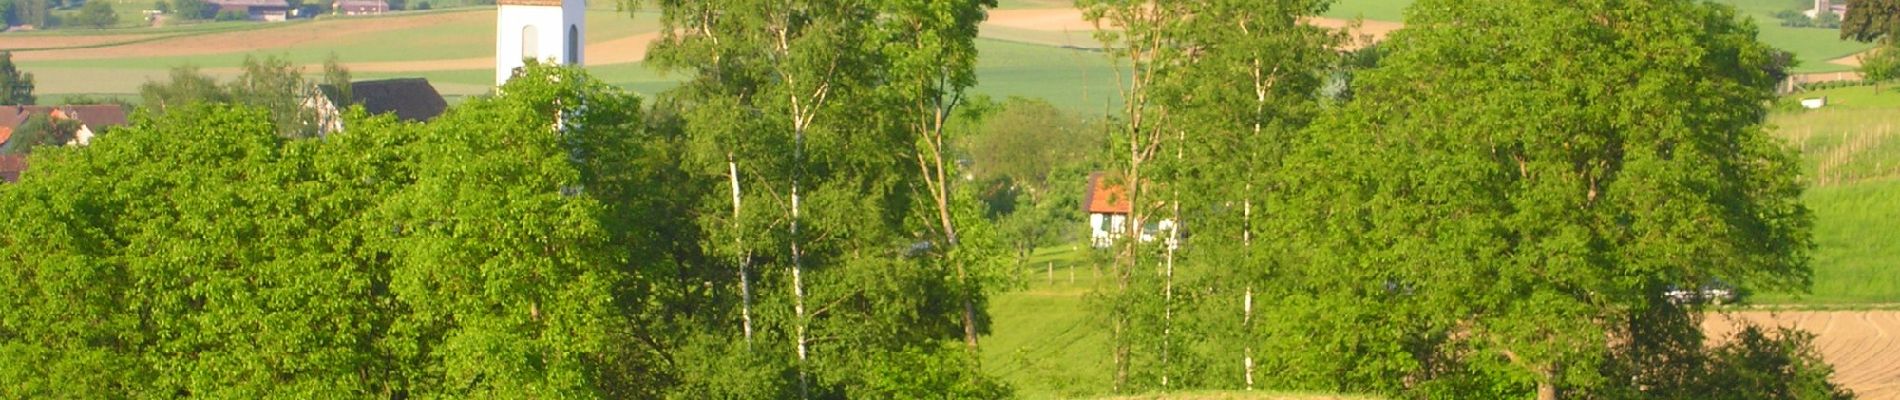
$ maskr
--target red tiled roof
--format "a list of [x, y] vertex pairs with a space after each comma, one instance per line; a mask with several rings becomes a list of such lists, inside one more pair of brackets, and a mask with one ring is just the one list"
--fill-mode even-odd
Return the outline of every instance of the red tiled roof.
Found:
[[0, 155], [0, 180], [9, 183], [17, 182], [22, 172], [26, 170], [28, 166], [24, 156], [14, 155]]
[[1090, 213], [1127, 214], [1132, 211], [1132, 204], [1126, 193], [1125, 188], [1121, 185], [1104, 182], [1104, 174], [1099, 172], [1090, 175], [1085, 201], [1086, 211]]
[[57, 111], [61, 112], [64, 118], [74, 119], [87, 126], [96, 130], [104, 128], [125, 125], [128, 121], [127, 114], [125, 108], [120, 106], [107, 104], [108, 105], [73, 105], [57, 107]]
[[51, 107], [39, 106], [0, 106], [0, 144], [7, 142], [15, 130], [27, 120], [32, 115], [46, 113], [51, 110]]

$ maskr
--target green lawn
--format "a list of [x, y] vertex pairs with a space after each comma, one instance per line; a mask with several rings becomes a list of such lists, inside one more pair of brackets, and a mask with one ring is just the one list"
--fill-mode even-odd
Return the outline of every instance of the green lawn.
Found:
[[[983, 367], [1014, 386], [1020, 399], [1080, 398], [1107, 395], [1111, 379], [1111, 362], [1107, 334], [1093, 318], [1083, 297], [1094, 288], [1102, 272], [1089, 265], [1086, 246], [1079, 250], [1059, 247], [1039, 249], [1022, 268], [1023, 289], [992, 298], [989, 310], [993, 318], [991, 334], [983, 339]], [[1053, 266], [1056, 278], [1051, 282], [1047, 269]]]
[[1329, 17], [1340, 18], [1364, 18], [1370, 20], [1374, 20], [1398, 22], [1403, 21], [1403, 15], [1404, 9], [1410, 6], [1415, 0], [1337, 0], [1325, 14]]
[[1766, 293], [1755, 297], [1755, 303], [1815, 305], [1861, 305], [1900, 302], [1900, 225], [1892, 222], [1900, 220], [1900, 92], [1887, 91], [1875, 96], [1871, 87], [1857, 87], [1805, 93], [1800, 96], [1827, 96], [1833, 105], [1823, 110], [1778, 112], [1770, 119], [1777, 135], [1802, 151], [1805, 177], [1811, 186], [1804, 200], [1815, 216], [1814, 280], [1811, 294]]

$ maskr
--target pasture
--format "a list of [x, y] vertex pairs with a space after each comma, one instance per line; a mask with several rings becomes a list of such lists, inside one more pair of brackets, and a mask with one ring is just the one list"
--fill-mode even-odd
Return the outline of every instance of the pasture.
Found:
[[1814, 284], [1810, 294], [1764, 293], [1756, 297], [1753, 302], [1819, 305], [1900, 303], [1900, 275], [1894, 272], [1900, 265], [1900, 228], [1887, 221], [1900, 220], [1900, 175], [1900, 93], [1889, 90], [1877, 95], [1868, 86], [1804, 93], [1803, 96], [1827, 96], [1834, 105], [1821, 110], [1777, 112], [1769, 121], [1776, 135], [1801, 151], [1809, 190], [1804, 199], [1815, 216]]

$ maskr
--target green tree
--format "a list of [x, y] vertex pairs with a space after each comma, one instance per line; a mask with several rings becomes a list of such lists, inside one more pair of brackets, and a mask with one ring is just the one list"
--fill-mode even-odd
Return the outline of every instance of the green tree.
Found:
[[35, 103], [34, 88], [35, 88], [33, 75], [19, 70], [17, 66], [12, 59], [12, 53], [7, 51], [0, 51], [0, 105], [31, 105]]
[[16, 14], [18, 7], [18, 0], [0, 0], [0, 28], [9, 27], [16, 22]]
[[184, 65], [170, 69], [168, 80], [164, 82], [150, 81], [140, 85], [139, 92], [142, 99], [142, 107], [155, 113], [162, 114], [174, 109], [183, 108], [193, 104], [230, 102], [231, 96], [214, 78], [202, 73], [198, 67], [191, 65]]
[[[292, 65], [288, 59], [277, 56], [268, 56], [260, 59], [246, 56], [241, 67], [243, 71], [226, 89], [232, 101], [263, 108], [269, 111], [281, 133], [290, 137], [308, 137], [316, 134], [315, 110], [304, 106], [304, 102], [315, 94], [313, 84], [304, 78], [302, 68]], [[332, 64], [325, 64], [325, 79], [332, 76]]]
[[1195, 233], [1192, 246], [1169, 251], [1181, 266], [1178, 282], [1163, 282], [1164, 307], [1164, 328], [1183, 333], [1166, 339], [1171, 362], [1162, 373], [1184, 387], [1254, 388], [1257, 381], [1279, 388], [1299, 384], [1276, 373], [1256, 373], [1260, 366], [1280, 363], [1257, 356], [1270, 339], [1258, 325], [1270, 323], [1276, 316], [1253, 313], [1253, 299], [1280, 278], [1268, 256], [1276, 250], [1267, 225], [1276, 209], [1268, 206], [1270, 195], [1291, 189], [1279, 183], [1284, 158], [1298, 136], [1322, 112], [1320, 94], [1339, 58], [1336, 48], [1348, 41], [1344, 33], [1299, 22], [1325, 12], [1328, 1], [1201, 1], [1184, 7], [1190, 18], [1169, 26], [1184, 54], [1156, 88], [1156, 100], [1173, 110], [1175, 150], [1157, 164], [1157, 182], [1166, 183], [1171, 210], [1167, 218]]
[[954, 293], [962, 307], [961, 320], [964, 341], [971, 354], [977, 353], [982, 326], [977, 304], [985, 299], [984, 276], [996, 274], [976, 269], [989, 255], [961, 248], [958, 221], [967, 217], [956, 214], [969, 208], [956, 205], [958, 189], [952, 185], [961, 180], [956, 171], [957, 158], [951, 147], [956, 141], [950, 126], [958, 108], [963, 105], [966, 90], [976, 83], [975, 67], [977, 52], [974, 40], [988, 8], [996, 7], [996, 0], [888, 0], [878, 4], [886, 18], [879, 32], [893, 36], [876, 52], [892, 65], [882, 69], [892, 82], [885, 90], [893, 102], [901, 108], [904, 127], [915, 135], [916, 165], [929, 201], [928, 208], [936, 213], [929, 240], [942, 244], [940, 258], [955, 271], [958, 289]]
[[1840, 17], [1840, 34], [1842, 39], [1851, 39], [1862, 42], [1870, 42], [1884, 38], [1890, 38], [1900, 27], [1900, 0], [1847, 0], [1847, 14]]
[[[1167, 28], [1176, 21], [1188, 20], [1187, 4], [1152, 0], [1076, 0], [1076, 5], [1096, 27], [1095, 37], [1112, 49], [1106, 53], [1117, 67], [1116, 75], [1124, 102], [1116, 124], [1109, 129], [1113, 173], [1107, 180], [1123, 187], [1129, 203], [1133, 204], [1112, 271], [1115, 286], [1102, 297], [1104, 316], [1109, 327], [1115, 371], [1112, 390], [1123, 394], [1149, 385], [1130, 381], [1140, 375], [1165, 380], [1167, 364], [1167, 322], [1146, 323], [1166, 313], [1165, 296], [1150, 295], [1167, 290], [1173, 279], [1172, 258], [1157, 260], [1166, 282], [1151, 282], [1136, 272], [1144, 261], [1154, 259], [1152, 250], [1140, 239], [1161, 210], [1155, 198], [1164, 193], [1153, 189], [1152, 164], [1165, 155], [1163, 146], [1178, 133], [1170, 126], [1168, 105], [1156, 99], [1161, 81], [1187, 52], [1174, 45], [1181, 33]], [[1136, 364], [1155, 365], [1160, 368], [1137, 368]], [[1138, 355], [1137, 347], [1149, 352]]]
[[71, 397], [99, 398], [202, 396], [256, 398], [352, 397], [653, 398], [665, 381], [654, 334], [631, 319], [652, 314], [649, 282], [663, 276], [641, 223], [668, 211], [645, 193], [657, 155], [643, 151], [638, 100], [574, 70], [533, 64], [499, 96], [473, 100], [426, 127], [352, 113], [351, 129], [315, 141], [283, 138], [268, 111], [253, 107], [198, 103], [175, 106], [162, 115], [149, 115], [84, 150], [51, 148], [33, 154], [34, 176], [0, 189], [0, 211], [11, 227], [0, 235], [0, 345], [1, 398]]
[[1673, 285], [1691, 287], [1719, 279], [1754, 290], [1800, 290], [1809, 283], [1810, 216], [1799, 200], [1798, 162], [1761, 126], [1775, 81], [1769, 74], [1775, 55], [1729, 7], [1694, 0], [1593, 2], [1561, 5], [1537, 1], [1474, 2], [1423, 0], [1410, 9], [1408, 28], [1389, 37], [1380, 66], [1363, 73], [1353, 101], [1321, 120], [1285, 164], [1291, 169], [1274, 234], [1281, 239], [1282, 279], [1265, 311], [1285, 314], [1274, 322], [1287, 354], [1314, 354], [1286, 372], [1344, 389], [1496, 396], [1609, 396], [1631, 387], [1631, 378], [1608, 372], [1616, 357], [1655, 343], [1700, 343], [1697, 309], [1668, 302], [1661, 293]]
[[187, 20], [201, 20], [210, 19], [214, 17], [218, 11], [218, 7], [203, 0], [172, 0], [172, 4], [176, 11], [176, 15]]
[[105, 1], [88, 1], [81, 7], [77, 17], [80, 24], [91, 27], [100, 29], [113, 27], [119, 23], [119, 17], [109, 2]]
[[[699, 203], [700, 229], [714, 261], [692, 276], [717, 279], [723, 297], [696, 300], [721, 309], [701, 323], [721, 330], [695, 336], [695, 357], [713, 357], [745, 350], [772, 356], [743, 358], [765, 364], [735, 365], [725, 361], [697, 361], [721, 366], [692, 376], [701, 379], [764, 379], [742, 383], [683, 381], [676, 394], [689, 397], [707, 389], [727, 393], [783, 393], [790, 397], [889, 397], [905, 395], [889, 382], [932, 382], [945, 397], [995, 397], [1000, 389], [973, 368], [973, 355], [943, 344], [966, 337], [963, 323], [969, 291], [953, 267], [984, 257], [977, 251], [939, 258], [942, 215], [926, 191], [919, 163], [929, 157], [915, 121], [927, 118], [914, 110], [947, 105], [916, 91], [925, 71], [896, 70], [889, 47], [927, 36], [959, 41], [969, 36], [955, 32], [978, 2], [891, 2], [864, 0], [749, 1], [661, 3], [663, 33], [652, 52], [654, 64], [668, 70], [692, 72], [687, 82], [671, 92], [687, 149], [683, 169], [701, 184], [719, 188]], [[953, 209], [951, 223], [964, 233], [982, 218], [964, 219], [966, 209]], [[931, 23], [933, 29], [895, 30], [902, 20]], [[960, 234], [957, 249], [977, 248], [975, 236]], [[958, 366], [901, 371], [893, 365]], [[938, 7], [943, 14], [916, 14]]]
[[1860, 59], [1860, 68], [1863, 78], [1873, 83], [1876, 95], [1880, 90], [1880, 83], [1900, 77], [1900, 50], [1896, 50], [1900, 45], [1888, 43], [1880, 46], [1875, 49], [1863, 54]]
[[5, 144], [7, 153], [14, 154], [29, 154], [36, 148], [42, 146], [61, 146], [74, 141], [80, 125], [77, 121], [65, 119], [55, 120], [44, 114], [36, 114], [29, 117], [13, 130], [12, 136]]

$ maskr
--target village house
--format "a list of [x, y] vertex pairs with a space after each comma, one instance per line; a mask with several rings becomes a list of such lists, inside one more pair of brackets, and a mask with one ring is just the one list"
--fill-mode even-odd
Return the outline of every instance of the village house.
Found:
[[389, 6], [387, 2], [383, 0], [338, 0], [332, 3], [332, 9], [335, 13], [343, 15], [371, 15], [384, 13], [389, 11]]
[[1083, 204], [1089, 216], [1090, 242], [1093, 247], [1105, 249], [1121, 238], [1126, 229], [1126, 225], [1132, 206], [1123, 186], [1104, 182], [1104, 174], [1099, 172], [1090, 175]]
[[284, 21], [289, 18], [291, 8], [285, 0], [208, 0], [207, 3], [218, 7], [218, 13], [235, 12], [247, 15], [249, 20], [260, 21]]
[[[1123, 237], [1128, 228], [1133, 208], [1124, 186], [1105, 181], [1103, 173], [1098, 172], [1090, 175], [1083, 202], [1085, 209], [1089, 216], [1090, 240], [1091, 246], [1097, 248], [1108, 248]], [[1159, 236], [1167, 236], [1169, 248], [1178, 246], [1180, 242], [1172, 231], [1176, 228], [1174, 221], [1164, 218], [1150, 219], [1141, 230], [1139, 239], [1143, 242], [1152, 242]]]
[[17, 132], [32, 116], [44, 116], [53, 121], [77, 121], [77, 129], [71, 139], [63, 145], [87, 145], [95, 137], [107, 129], [128, 123], [126, 109], [118, 105], [67, 105], [63, 106], [0, 106], [0, 148], [9, 145], [14, 137], [23, 132]]
[[412, 122], [426, 122], [442, 114], [447, 109], [447, 103], [437, 90], [424, 78], [399, 78], [393, 79], [352, 82], [347, 100], [339, 88], [326, 84], [317, 85], [314, 95], [304, 101], [304, 106], [315, 111], [319, 134], [324, 135], [344, 129], [342, 114], [351, 105], [361, 105], [368, 114], [393, 114], [400, 120]]

